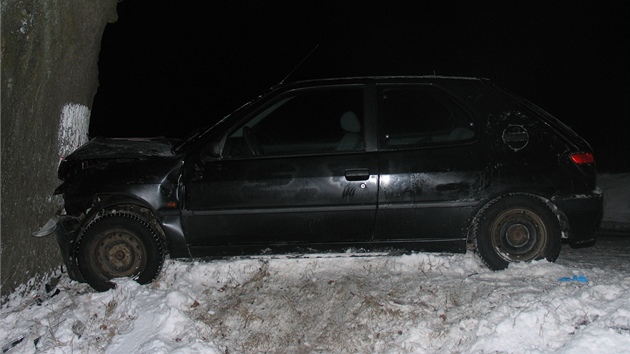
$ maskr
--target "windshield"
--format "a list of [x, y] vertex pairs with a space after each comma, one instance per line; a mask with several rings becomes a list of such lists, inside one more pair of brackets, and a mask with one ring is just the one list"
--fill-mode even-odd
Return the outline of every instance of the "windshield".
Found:
[[192, 146], [194, 146], [196, 142], [205, 136], [210, 132], [214, 130], [219, 126], [224, 124], [229, 118], [236, 114], [260, 99], [262, 95], [257, 98], [246, 103], [224, 117], [216, 123], [211, 125], [205, 126], [194, 130], [179, 144], [173, 147], [172, 151], [176, 154], [186, 151]]
[[172, 149], [173, 153], [178, 154], [187, 150], [196, 144], [196, 142], [205, 136], [210, 132], [216, 130], [219, 126], [224, 125], [227, 120], [233, 116], [247, 108], [258, 102], [272, 92], [273, 92], [276, 87], [271, 87], [262, 94], [254, 99], [247, 102], [232, 112], [225, 116], [219, 121], [212, 125], [205, 126], [201, 128], [194, 130], [179, 144]]
[[222, 123], [231, 116], [231, 114], [226, 116], [218, 122], [213, 125], [201, 127], [194, 130], [184, 139], [177, 145], [173, 147], [172, 151], [176, 154], [180, 153], [184, 151], [188, 150], [188, 148], [194, 145], [194, 143], [204, 136], [214, 128]]

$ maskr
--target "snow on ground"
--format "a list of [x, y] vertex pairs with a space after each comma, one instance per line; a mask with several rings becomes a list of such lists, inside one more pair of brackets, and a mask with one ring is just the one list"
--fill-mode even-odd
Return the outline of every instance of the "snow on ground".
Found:
[[621, 229], [630, 230], [630, 173], [625, 173], [621, 174], [598, 174], [598, 185], [604, 190], [604, 213], [601, 226], [606, 229], [618, 230]]
[[[3, 301], [0, 319], [0, 345], [9, 353], [204, 353], [299, 352], [458, 353], [516, 352], [521, 353], [630, 352], [630, 237], [604, 237], [593, 248], [572, 249], [566, 244], [556, 264], [544, 261], [512, 265], [506, 271], [494, 272], [487, 269], [473, 253], [463, 254], [363, 255], [349, 254], [239, 258], [207, 262], [168, 260], [160, 279], [145, 287], [128, 280], [120, 280], [116, 289], [103, 293], [95, 293], [86, 285], [70, 281], [65, 274], [50, 276], [49, 288], [15, 293]], [[607, 176], [614, 189], [600, 180], [608, 199], [605, 220], [611, 215], [622, 220], [609, 219], [617, 226], [628, 222], [630, 174]]]

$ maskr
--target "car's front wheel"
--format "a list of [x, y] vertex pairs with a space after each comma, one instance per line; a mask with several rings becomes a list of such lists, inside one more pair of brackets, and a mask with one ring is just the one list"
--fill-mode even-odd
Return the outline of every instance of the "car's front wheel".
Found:
[[482, 212], [475, 225], [475, 240], [477, 251], [484, 262], [493, 270], [503, 270], [512, 262], [525, 262], [544, 258], [551, 262], [555, 261], [559, 254], [561, 246], [561, 231], [558, 219], [547, 205], [540, 199], [524, 195], [505, 196], [489, 204]]
[[86, 281], [97, 291], [106, 291], [116, 286], [110, 279], [127, 277], [135, 279], [140, 284], [150, 283], [160, 273], [165, 257], [165, 250], [158, 234], [148, 221], [139, 215], [131, 212], [116, 212], [103, 215], [90, 222], [83, 233], [78, 244], [76, 256], [79, 268]]

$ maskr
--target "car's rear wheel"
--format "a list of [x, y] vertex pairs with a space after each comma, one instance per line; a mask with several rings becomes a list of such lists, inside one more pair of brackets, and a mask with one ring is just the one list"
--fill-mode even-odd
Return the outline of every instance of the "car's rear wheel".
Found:
[[110, 279], [127, 277], [135, 279], [140, 284], [150, 283], [160, 273], [165, 257], [164, 247], [158, 234], [148, 221], [133, 212], [117, 212], [103, 215], [90, 222], [80, 239], [76, 255], [79, 268], [86, 281], [97, 291], [106, 291], [116, 286]]
[[503, 197], [489, 204], [482, 212], [475, 225], [475, 238], [476, 248], [483, 261], [493, 270], [503, 270], [512, 262], [525, 262], [544, 258], [551, 262], [555, 261], [559, 254], [561, 246], [561, 230], [558, 220], [550, 208], [541, 200], [537, 198], [523, 195]]

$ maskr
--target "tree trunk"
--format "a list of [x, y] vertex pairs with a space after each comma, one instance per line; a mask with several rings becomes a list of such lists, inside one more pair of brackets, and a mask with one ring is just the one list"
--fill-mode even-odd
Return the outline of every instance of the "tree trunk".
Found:
[[61, 205], [60, 201], [52, 197], [52, 192], [60, 182], [55, 175], [61, 155], [85, 140], [92, 103], [98, 84], [98, 58], [102, 35], [107, 23], [117, 21], [116, 0], [2, 0], [2, 11], [1, 144], [1, 294], [6, 295], [33, 277], [43, 276], [62, 263], [55, 237], [35, 238], [31, 236]]

